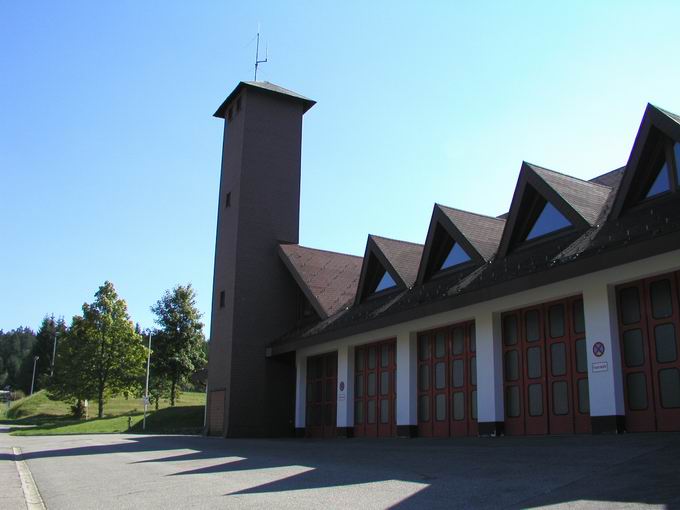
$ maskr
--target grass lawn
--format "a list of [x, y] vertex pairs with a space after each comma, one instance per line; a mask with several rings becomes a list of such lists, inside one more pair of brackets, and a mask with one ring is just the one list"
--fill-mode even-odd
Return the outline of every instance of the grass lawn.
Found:
[[[11, 435], [46, 435], [69, 434], [119, 433], [123, 432], [140, 433], [200, 433], [203, 425], [205, 394], [198, 392], [187, 392], [182, 394], [174, 408], [169, 406], [169, 401], [161, 400], [158, 411], [150, 405], [146, 430], [142, 430], [143, 406], [141, 399], [126, 399], [122, 397], [114, 398], [107, 401], [104, 408], [104, 418], [94, 418], [86, 420], [74, 420], [70, 415], [70, 408], [67, 403], [50, 400], [46, 392], [42, 391], [16, 402], [7, 410], [0, 411], [0, 422], [12, 425], [33, 425], [29, 428], [10, 428]], [[97, 401], [90, 402], [90, 416], [97, 414]]]

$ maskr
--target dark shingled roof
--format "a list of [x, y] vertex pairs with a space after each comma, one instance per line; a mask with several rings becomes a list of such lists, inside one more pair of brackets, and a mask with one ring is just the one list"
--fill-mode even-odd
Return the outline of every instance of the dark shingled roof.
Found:
[[363, 257], [315, 249], [292, 244], [282, 244], [280, 250], [284, 261], [308, 298], [322, 318], [335, 314], [349, 304], [355, 298]]
[[371, 235], [370, 237], [375, 243], [406, 285], [410, 288], [415, 283], [423, 250], [423, 245]]
[[[476, 266], [464, 265], [457, 271], [447, 272], [413, 287], [423, 249], [421, 245], [372, 236], [371, 239], [409, 288], [356, 303], [314, 324], [303, 324], [270, 344], [270, 352], [274, 355], [347, 335], [351, 335], [480, 302], [636, 260], [672, 250], [680, 247], [680, 192], [675, 192], [665, 198], [637, 204], [634, 212], [613, 216], [615, 208], [625, 190], [623, 175], [637, 170], [630, 163], [626, 166], [586, 181], [533, 165], [523, 164], [519, 182], [541, 188], [540, 193], [555, 192], [567, 203], [571, 217], [579, 218], [579, 227], [531, 245], [531, 249], [510, 250], [503, 256], [491, 256], [485, 264]], [[437, 206], [485, 259], [493, 250], [505, 221], [442, 206]], [[676, 122], [680, 125], [680, 116], [662, 112]], [[672, 137], [680, 142], [680, 129]], [[513, 197], [514, 215], [518, 209]], [[658, 122], [654, 115], [649, 122]]]
[[677, 123], [680, 124], [680, 116], [668, 111], [654, 105], [651, 105], [655, 108], [660, 111], [673, 120]]
[[532, 169], [551, 187], [585, 220], [592, 226], [596, 223], [602, 211], [604, 205], [611, 192], [611, 187], [600, 184], [590, 181], [586, 181], [535, 165], [526, 163]]
[[473, 246], [486, 261], [490, 260], [496, 252], [498, 248], [505, 224], [505, 219], [496, 218], [448, 207], [436, 204]]
[[305, 112], [311, 108], [316, 102], [295, 92], [266, 81], [242, 81], [237, 86], [223, 102], [214, 114], [214, 117], [225, 118], [225, 113], [230, 103], [240, 92], [244, 88], [250, 88], [255, 89], [269, 93], [284, 95], [293, 100], [301, 102], [303, 104]]
[[626, 167], [625, 166], [616, 169], [596, 177], [590, 180], [590, 182], [607, 186], [611, 188], [617, 187], [621, 180], [625, 171]]

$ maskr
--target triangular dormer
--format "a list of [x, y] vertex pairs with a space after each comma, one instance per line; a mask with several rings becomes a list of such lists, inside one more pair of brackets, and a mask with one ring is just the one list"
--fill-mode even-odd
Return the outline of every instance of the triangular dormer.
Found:
[[605, 203], [611, 192], [610, 187], [592, 182], [586, 181], [524, 162], [522, 166], [498, 252], [499, 256], [505, 256], [512, 250], [521, 245], [530, 245], [570, 232], [582, 230], [595, 225], [601, 214]]
[[422, 245], [395, 240], [369, 235], [368, 239], [355, 302], [357, 304], [373, 296], [388, 294], [396, 290], [405, 290], [412, 286], [415, 281], [418, 266], [422, 253]]
[[503, 230], [504, 220], [476, 214], [435, 204], [419, 270], [417, 280], [420, 284], [437, 275], [451, 273], [481, 264], [489, 260], [495, 253]]
[[648, 103], [639, 129], [610, 214], [610, 219], [616, 219], [627, 210], [642, 204], [655, 203], [668, 197], [677, 197], [680, 190], [680, 117]]

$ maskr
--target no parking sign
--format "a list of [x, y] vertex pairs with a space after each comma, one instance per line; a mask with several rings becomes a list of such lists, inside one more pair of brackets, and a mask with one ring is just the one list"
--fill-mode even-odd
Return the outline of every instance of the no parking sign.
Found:
[[598, 357], [602, 357], [604, 355], [605, 351], [605, 347], [603, 343], [598, 341], [593, 344], [593, 348], [592, 349], [594, 356]]

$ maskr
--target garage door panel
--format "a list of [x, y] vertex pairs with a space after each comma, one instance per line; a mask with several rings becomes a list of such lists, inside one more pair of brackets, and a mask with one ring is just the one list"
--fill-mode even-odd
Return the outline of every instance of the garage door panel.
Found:
[[679, 298], [679, 273], [662, 275], [617, 287], [617, 299], [624, 380], [624, 392], [626, 411], [626, 429], [630, 431], [663, 431], [680, 430], [680, 341], [678, 333], [680, 327]]
[[587, 359], [585, 349], [585, 330], [581, 297], [575, 297], [505, 313], [502, 318], [504, 383], [505, 389], [505, 430], [509, 435], [561, 434], [590, 432], [587, 372]]
[[384, 437], [396, 435], [396, 415], [395, 411], [396, 393], [396, 343], [394, 339], [361, 346], [355, 349], [355, 409], [354, 432], [355, 436]]
[[433, 436], [441, 437], [477, 435], [477, 398], [476, 347], [474, 323], [468, 322], [419, 334], [418, 343], [418, 419], [419, 435], [426, 437]]
[[334, 437], [336, 433], [337, 397], [337, 351], [307, 358], [307, 386], [305, 433], [307, 437]]

